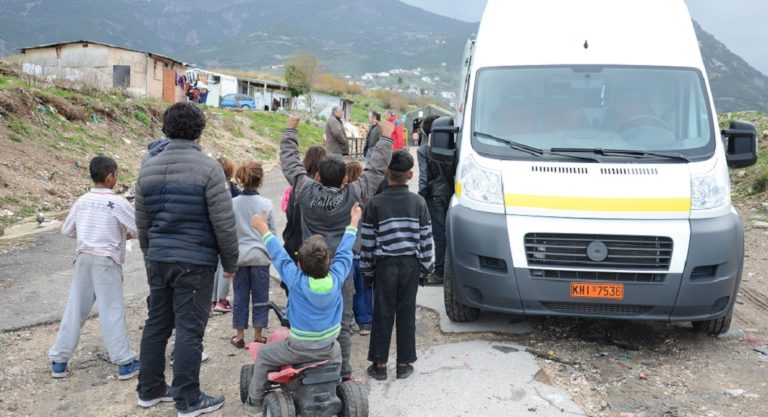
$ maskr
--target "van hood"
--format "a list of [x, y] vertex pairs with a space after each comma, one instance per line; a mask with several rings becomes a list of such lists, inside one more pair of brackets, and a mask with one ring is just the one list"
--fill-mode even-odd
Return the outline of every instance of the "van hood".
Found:
[[691, 210], [691, 189], [688, 164], [606, 164], [602, 163], [584, 164], [520, 162], [503, 161], [501, 165], [504, 194], [505, 210], [507, 214], [579, 218], [684, 219], [689, 218]]

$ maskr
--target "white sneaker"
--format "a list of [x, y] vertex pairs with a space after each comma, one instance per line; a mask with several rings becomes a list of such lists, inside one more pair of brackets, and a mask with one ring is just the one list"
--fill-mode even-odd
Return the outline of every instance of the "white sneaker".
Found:
[[[201, 364], [202, 364], [206, 363], [209, 359], [209, 355], [204, 351], [203, 350], [201, 357]], [[170, 359], [170, 366], [172, 367], [174, 362], [173, 355], [173, 353], [172, 352]]]

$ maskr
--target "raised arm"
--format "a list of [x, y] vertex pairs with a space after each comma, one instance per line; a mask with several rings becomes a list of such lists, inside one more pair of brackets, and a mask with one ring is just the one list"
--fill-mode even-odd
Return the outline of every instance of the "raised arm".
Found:
[[309, 176], [301, 160], [302, 156], [298, 149], [298, 132], [297, 127], [300, 120], [297, 116], [291, 116], [288, 120], [286, 128], [283, 133], [283, 136], [280, 142], [280, 163], [282, 171], [286, 179], [293, 188], [294, 192], [297, 192], [309, 178]]

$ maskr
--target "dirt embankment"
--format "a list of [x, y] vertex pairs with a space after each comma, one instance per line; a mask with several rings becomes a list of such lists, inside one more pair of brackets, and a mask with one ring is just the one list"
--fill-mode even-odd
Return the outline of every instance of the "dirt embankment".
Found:
[[[120, 166], [117, 191], [125, 190], [133, 184], [149, 142], [161, 136], [162, 116], [166, 105], [154, 100], [130, 97], [121, 92], [77, 91], [51, 85], [43, 85], [24, 78], [14, 69], [0, 63], [0, 181], [0, 236], [3, 228], [43, 212], [49, 217], [68, 209], [74, 199], [90, 187], [88, 163], [92, 157], [101, 154], [113, 157]], [[215, 157], [224, 155], [237, 160], [257, 159], [268, 165], [274, 165], [277, 148], [274, 139], [265, 137], [252, 130], [254, 123], [248, 114], [216, 109], [205, 109], [208, 123], [201, 142], [205, 152]]]

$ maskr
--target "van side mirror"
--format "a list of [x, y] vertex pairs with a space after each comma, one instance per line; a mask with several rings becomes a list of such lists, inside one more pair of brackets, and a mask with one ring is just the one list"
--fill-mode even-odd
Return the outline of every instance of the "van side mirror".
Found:
[[456, 137], [459, 132], [459, 127], [454, 126], [454, 118], [445, 116], [437, 119], [433, 122], [430, 137], [430, 141], [429, 150], [430, 158], [436, 161], [444, 163], [453, 163], [456, 156]]
[[721, 131], [722, 136], [726, 142], [726, 155], [727, 163], [730, 168], [741, 168], [750, 166], [755, 164], [757, 160], [757, 152], [756, 129], [753, 124], [745, 121], [732, 121], [729, 128]]

